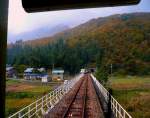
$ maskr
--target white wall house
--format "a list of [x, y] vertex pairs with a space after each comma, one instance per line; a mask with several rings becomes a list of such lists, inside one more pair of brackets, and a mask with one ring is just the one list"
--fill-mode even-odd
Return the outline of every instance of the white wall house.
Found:
[[85, 69], [81, 69], [80, 72], [81, 73], [85, 73]]
[[[46, 82], [47, 81], [48, 83], [49, 79], [48, 81], [49, 77], [48, 79], [48, 74], [46, 73], [44, 68], [37, 69], [35, 68], [27, 68], [24, 72], [24, 78], [30, 80], [41, 80], [43, 83], [43, 81]], [[34, 72], [35, 70], [38, 71], [40, 72]]]
[[55, 81], [59, 81], [64, 79], [64, 70], [60, 69], [53, 69], [52, 72], [52, 80]]
[[50, 77], [49, 79], [48, 75], [46, 75], [42, 77], [42, 82], [45, 83], [46, 83], [50, 81]]
[[34, 68], [26, 68], [26, 70], [24, 70], [24, 78], [27, 79], [31, 79], [31, 75], [30, 77], [29, 74], [32, 74]]

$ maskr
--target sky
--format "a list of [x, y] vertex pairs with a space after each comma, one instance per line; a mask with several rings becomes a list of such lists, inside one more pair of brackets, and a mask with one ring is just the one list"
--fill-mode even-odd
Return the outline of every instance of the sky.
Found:
[[[97, 8], [83, 9], [72, 10], [52, 11], [45, 12], [31, 13], [26, 13], [23, 8], [21, 2], [21, 0], [10, 0], [9, 3], [9, 7], [8, 26], [8, 43], [14, 42], [23, 38], [23, 40], [25, 40], [34, 39], [36, 34], [31, 36], [31, 32], [33, 34], [36, 32], [37, 34], [36, 30], [39, 29], [45, 28], [45, 30], [49, 30], [49, 29], [59, 25], [63, 25], [67, 26], [71, 28], [88, 21], [89, 20], [93, 18], [103, 17], [115, 14], [129, 13], [136, 12], [150, 12], [150, 0], [141, 0], [141, 2], [137, 5], [128, 6], [114, 7]], [[41, 34], [43, 30], [41, 30], [37, 33], [41, 32]], [[30, 35], [30, 39], [28, 36], [26, 35]]]

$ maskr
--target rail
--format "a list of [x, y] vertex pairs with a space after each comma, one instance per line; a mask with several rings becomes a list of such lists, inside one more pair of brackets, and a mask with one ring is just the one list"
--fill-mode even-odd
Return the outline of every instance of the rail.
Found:
[[[74, 110], [76, 113], [77, 116], [77, 113], [79, 113], [78, 116], [79, 114], [78, 118], [81, 114], [82, 118], [85, 118], [83, 117], [84, 115], [85, 102], [86, 98], [85, 100], [86, 94], [87, 81], [86, 80], [82, 80], [82, 82], [81, 82], [79, 87], [75, 93], [74, 97], [70, 100], [70, 103], [69, 103], [67, 108], [66, 109], [62, 117], [63, 118], [70, 117], [70, 114], [73, 114]], [[84, 98], [79, 100], [78, 98], [83, 98], [80, 96], [82, 96], [80, 92], [82, 91], [82, 88], [84, 92], [84, 96], [83, 94]], [[76, 107], [72, 108], [72, 106], [74, 106], [76, 104], [75, 101], [78, 100], [77, 104], [78, 102], [78, 105]], [[81, 104], [82, 108], [79, 107]], [[82, 105], [81, 102], [81, 101], [83, 101]], [[77, 111], [78, 109], [78, 112]]]
[[75, 84], [82, 76], [82, 74], [79, 75], [74, 78], [75, 79], [70, 80], [65, 83], [61, 85], [53, 91], [47, 94], [36, 101], [25, 107], [19, 111], [15, 113], [9, 117], [7, 118], [30, 118], [35, 117], [39, 118], [45, 114], [47, 114], [59, 101]]
[[[110, 97], [111, 103], [111, 109], [116, 118], [132, 118], [128, 113], [117, 101], [112, 95], [110, 95], [111, 99]], [[91, 76], [95, 83], [98, 88], [103, 96], [106, 102], [108, 102], [109, 96], [109, 92], [104, 88], [102, 84], [100, 84], [100, 82], [95, 78], [93, 74], [91, 74]]]

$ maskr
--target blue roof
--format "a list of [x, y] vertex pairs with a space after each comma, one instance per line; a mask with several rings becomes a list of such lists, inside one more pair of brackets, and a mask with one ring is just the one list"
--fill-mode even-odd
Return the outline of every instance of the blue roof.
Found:
[[14, 68], [12, 67], [8, 67], [7, 66], [6, 71], [9, 71]]
[[64, 72], [64, 70], [58, 70], [54, 69], [53, 71], [52, 69], [52, 74], [61, 73], [63, 74]]
[[23, 72], [27, 73], [31, 73], [32, 72], [34, 68], [28, 68]]

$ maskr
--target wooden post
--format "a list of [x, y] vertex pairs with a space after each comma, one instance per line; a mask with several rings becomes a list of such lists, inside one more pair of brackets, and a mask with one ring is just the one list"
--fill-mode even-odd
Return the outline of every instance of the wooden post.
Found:
[[6, 83], [5, 77], [6, 73], [5, 75], [6, 71], [6, 56], [7, 40], [7, 32], [8, 16], [8, 2], [9, 4], [8, 0], [0, 0], [0, 104], [1, 108], [0, 113], [0, 118], [4, 118], [5, 116], [5, 85], [6, 87], [5, 81]]

